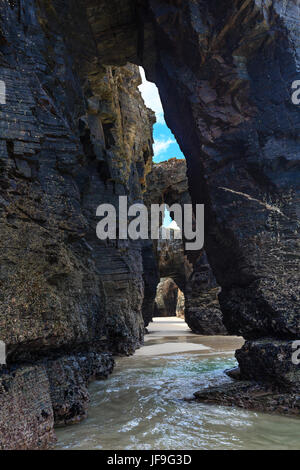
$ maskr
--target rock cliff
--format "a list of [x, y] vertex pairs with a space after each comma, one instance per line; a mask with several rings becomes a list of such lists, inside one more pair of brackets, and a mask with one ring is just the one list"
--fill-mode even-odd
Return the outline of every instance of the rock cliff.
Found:
[[[299, 230], [299, 144], [300, 112], [291, 100], [291, 85], [299, 76], [299, 5], [297, 0], [223, 0], [64, 0], [3, 0], [0, 5], [0, 79], [6, 83], [7, 101], [0, 109], [0, 178], [1, 270], [0, 325], [1, 339], [8, 344], [8, 367], [0, 373], [0, 445], [4, 448], [44, 448], [53, 440], [53, 420], [72, 422], [85, 414], [86, 385], [91, 377], [108, 373], [112, 366], [111, 352], [131, 353], [142, 340], [143, 265], [149, 257], [143, 258], [140, 244], [101, 244], [95, 237], [95, 208], [103, 202], [117, 203], [118, 196], [126, 193], [131, 201], [141, 199], [152, 158], [151, 114], [144, 106], [136, 88], [140, 77], [134, 64], [144, 66], [148, 78], [158, 84], [167, 121], [187, 158], [189, 187], [193, 203], [204, 203], [206, 208], [206, 254], [216, 280], [221, 289], [220, 303], [228, 333], [243, 335], [248, 342], [237, 354], [242, 379], [256, 381], [293, 409], [300, 410], [295, 392], [300, 383], [299, 367], [291, 361], [293, 340], [300, 335]], [[57, 390], [52, 379], [65, 362], [71, 365]], [[75, 383], [76, 391], [73, 402], [69, 394], [65, 406], [61, 401], [61, 386], [71, 390]], [[26, 432], [9, 413], [11, 403], [16, 403], [17, 416], [23, 416]], [[240, 394], [229, 390], [227, 403], [241, 403]], [[87, 371], [83, 363], [89, 356], [93, 367]], [[20, 393], [21, 388], [35, 393]]]
[[[181, 290], [185, 298], [184, 309], [184, 316], [187, 323], [193, 332], [204, 335], [226, 335], [227, 331], [224, 325], [218, 297], [220, 291], [204, 250], [193, 252], [184, 250], [184, 240], [176, 240], [172, 235], [170, 240], [158, 241], [156, 253], [159, 271], [161, 278], [171, 278]], [[150, 204], [168, 204], [171, 208], [172, 204], [180, 204], [183, 210], [185, 204], [191, 204], [187, 175], [186, 160], [171, 159], [155, 165], [147, 177], [145, 200]]]
[[162, 317], [169, 317], [176, 316], [177, 305], [178, 301], [178, 287], [175, 283], [171, 278], [162, 278], [157, 288], [157, 293], [155, 301], [155, 305], [157, 314], [157, 316]]
[[[143, 342], [144, 324], [142, 315], [143, 289], [142, 244], [127, 242], [102, 242], [96, 238], [96, 209], [100, 204], [111, 203], [117, 207], [119, 195], [127, 195], [131, 202], [141, 200], [146, 176], [152, 165], [152, 127], [155, 118], [152, 112], [146, 108], [137, 87], [142, 82], [137, 66], [109, 67], [90, 60], [89, 51], [93, 46], [87, 36], [85, 43], [87, 49], [86, 68], [79, 55], [74, 54], [60, 22], [60, 13], [51, 2], [5, 2], [0, 5], [1, 26], [0, 78], [6, 83], [6, 104], [0, 108], [0, 181], [1, 268], [0, 338], [7, 345], [7, 365], [0, 374], [0, 448], [43, 448], [53, 441], [53, 424], [74, 423], [86, 416], [89, 398], [87, 386], [91, 379], [105, 377], [113, 368], [112, 353], [131, 354]], [[11, 414], [9, 403], [15, 403], [13, 419], [7, 419]]]
[[[299, 5], [297, 0], [282, 1], [236, 0], [215, 1], [197, 0], [147, 0], [134, 2], [124, 2], [117, 18], [109, 14], [113, 3], [101, 2], [101, 14], [107, 13], [109, 28], [93, 18], [91, 22], [96, 37], [106, 41], [112, 38], [110, 27], [123, 38], [122, 47], [113, 39], [109, 50], [98, 45], [103, 60], [131, 60], [143, 64], [149, 79], [154, 80], [160, 91], [167, 122], [174, 133], [187, 159], [190, 191], [193, 203], [204, 203], [206, 208], [206, 250], [209, 262], [218, 283], [222, 289], [220, 301], [226, 327], [230, 333], [244, 336], [255, 348], [247, 348], [237, 357], [247, 379], [251, 367], [251, 377], [264, 386], [268, 365], [264, 375], [256, 367], [256, 362], [264, 353], [266, 340], [271, 346], [279, 340], [285, 342], [284, 350], [290, 350], [289, 359], [290, 375], [295, 387], [299, 386], [298, 366], [292, 363], [291, 341], [300, 337], [299, 232], [299, 138], [300, 117], [299, 108], [292, 103], [292, 83], [299, 78], [300, 24]], [[281, 355], [271, 354], [272, 370], [282, 367]], [[94, 12], [99, 8], [93, 1]]]

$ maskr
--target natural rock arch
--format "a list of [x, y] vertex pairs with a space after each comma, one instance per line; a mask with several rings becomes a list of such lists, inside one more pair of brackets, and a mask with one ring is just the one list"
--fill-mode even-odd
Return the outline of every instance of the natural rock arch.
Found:
[[[175, 240], [174, 230], [169, 230], [169, 240], [161, 240], [155, 244], [154, 250], [158, 263], [158, 270], [161, 278], [171, 278], [181, 290], [185, 297], [185, 320], [194, 333], [205, 335], [222, 335], [227, 334], [219, 304], [218, 297], [220, 290], [207, 259], [205, 251], [185, 251], [184, 240]], [[174, 204], [179, 204], [184, 212], [184, 204], [192, 204], [188, 186], [186, 161], [173, 158], [159, 164], [155, 164], [146, 179], [147, 192], [144, 197], [148, 207], [152, 204], [168, 204], [169, 208]], [[145, 291], [145, 298], [148, 298], [148, 291]], [[148, 321], [149, 315], [149, 310], [146, 311]], [[171, 214], [172, 218], [177, 215]]]
[[160, 282], [157, 288], [155, 303], [155, 316], [160, 317], [173, 317], [177, 316], [178, 305], [180, 300], [181, 304], [181, 294], [183, 295], [183, 306], [181, 305], [181, 317], [184, 318], [184, 296], [182, 292], [172, 278], [161, 278]]
[[[90, 15], [91, 26], [102, 58], [109, 61], [111, 49], [118, 50], [122, 61], [132, 60], [143, 65], [149, 79], [155, 81], [160, 91], [167, 121], [187, 158], [190, 190], [194, 202], [206, 204], [206, 251], [218, 282], [222, 288], [221, 303], [226, 325], [230, 333], [242, 335], [251, 341], [267, 338], [280, 340], [285, 353], [290, 349], [289, 341], [299, 337], [299, 269], [298, 265], [299, 241], [299, 177], [299, 155], [297, 147], [300, 118], [299, 110], [291, 102], [290, 87], [296, 78], [299, 59], [299, 4], [294, 0], [283, 3], [275, 0], [266, 4], [259, 1], [212, 1], [151, 0], [127, 3], [110, 21], [106, 28]], [[248, 348], [238, 356], [243, 377], [249, 377], [249, 367], [243, 367]], [[114, 47], [111, 29], [118, 33], [113, 37], [122, 38], [122, 47]], [[277, 383], [277, 376], [269, 373], [265, 378]], [[99, 14], [105, 12], [105, 2], [100, 2]], [[105, 38], [110, 42], [110, 50], [104, 50]], [[254, 363], [251, 379], [256, 376]], [[261, 372], [256, 378], [263, 379]], [[258, 341], [256, 351], [260, 350]]]
[[299, 239], [294, 237], [298, 229], [299, 184], [294, 174], [298, 171], [297, 132], [299, 125], [299, 110], [291, 104], [289, 90], [293, 80], [297, 78], [298, 48], [296, 27], [288, 18], [299, 18], [298, 6], [295, 0], [284, 3], [273, 1], [267, 5], [256, 1], [199, 2], [163, 0], [112, 2], [90, 0], [79, 4], [77, 11], [72, 1], [66, 3], [64, 16], [59, 21], [64, 29], [67, 43], [72, 44], [75, 60], [80, 60], [82, 69], [90, 69], [95, 75], [99, 63], [124, 64], [129, 61], [143, 65], [150, 80], [154, 80], [160, 91], [168, 125], [173, 130], [182, 149], [187, 158], [190, 189], [193, 201], [206, 204], [206, 251], [218, 282], [222, 288], [221, 305], [229, 331], [253, 340], [266, 336], [286, 340], [297, 338], [300, 330], [298, 297], [299, 293], [297, 253]]
[[[17, 371], [12, 375], [5, 371], [5, 384], [12, 380], [11, 394], [30, 382], [40, 385], [47, 413], [39, 409], [40, 397], [34, 394], [30, 404], [35, 411], [23, 419], [39, 419], [39, 436], [23, 436], [19, 447], [46, 445], [55, 410], [57, 420], [78, 419], [67, 411], [76, 409], [76, 399], [69, 398], [66, 415], [60, 416], [66, 403], [61, 403], [62, 391], [72, 383], [80, 382], [85, 394], [86, 385], [92, 377], [107, 374], [112, 366], [111, 356], [103, 356], [103, 350], [131, 353], [143, 338], [141, 303], [143, 292], [141, 247], [111, 245], [99, 247], [94, 238], [95, 217], [91, 207], [96, 204], [95, 194], [105, 194], [117, 203], [118, 196], [128, 191], [133, 200], [141, 198], [145, 176], [151, 166], [151, 119], [130, 83], [140, 81], [135, 67], [126, 63], [143, 65], [147, 75], [159, 88], [167, 121], [187, 158], [190, 193], [194, 203], [204, 203], [206, 207], [206, 252], [217, 281], [222, 288], [221, 306], [229, 333], [242, 335], [249, 341], [238, 354], [242, 377], [269, 383], [290, 392], [299, 386], [300, 380], [297, 366], [291, 362], [292, 342], [300, 333], [299, 308], [299, 110], [291, 102], [290, 90], [299, 66], [299, 6], [296, 0], [263, 2], [259, 0], [123, 0], [52, 0], [5, 0], [1, 5], [1, 69], [7, 84], [8, 99], [0, 141], [2, 250], [5, 254], [1, 270], [2, 288], [0, 327], [9, 348], [9, 362]], [[62, 378], [58, 394], [51, 379], [51, 371], [60, 369], [63, 360], [71, 361], [70, 376]], [[133, 109], [138, 113], [141, 139], [134, 148], [136, 120], [131, 119]], [[0, 412], [10, 414], [8, 394]], [[18, 365], [29, 360], [36, 365], [18, 370]], [[51, 409], [47, 379], [51, 386], [52, 404]], [[24, 408], [18, 393], [20, 411]], [[122, 72], [112, 65], [123, 66]], [[103, 125], [97, 127], [98, 117]]]

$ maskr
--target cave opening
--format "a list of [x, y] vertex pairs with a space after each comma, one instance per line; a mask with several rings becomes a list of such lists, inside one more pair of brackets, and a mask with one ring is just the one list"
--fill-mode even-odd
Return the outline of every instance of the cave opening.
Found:
[[185, 299], [184, 294], [179, 288], [175, 282], [172, 278], [161, 278], [157, 288], [155, 302], [155, 308], [154, 313], [155, 317], [177, 317], [183, 319], [185, 318]]
[[[41, 404], [46, 396], [49, 434], [44, 440], [51, 442], [53, 423], [72, 423], [86, 416], [89, 380], [98, 375], [108, 375], [113, 367], [113, 354], [131, 356], [143, 343], [146, 323], [142, 308], [143, 292], [151, 320], [158, 281], [171, 278], [185, 296], [185, 320], [196, 335], [235, 335], [248, 341], [236, 353], [240, 369], [235, 375], [248, 383], [243, 390], [224, 389], [228, 404], [248, 407], [250, 403], [266, 411], [300, 410], [295, 396], [300, 384], [300, 372], [291, 358], [291, 345], [300, 335], [299, 308], [299, 113], [288, 93], [298, 71], [299, 48], [288, 18], [295, 17], [294, 2], [255, 2], [217, 2], [157, 0], [103, 0], [38, 2], [1, 2], [1, 50], [6, 58], [1, 66], [8, 86], [0, 138], [2, 251], [7, 254], [1, 266], [1, 330], [8, 347], [10, 389], [36, 389]], [[100, 202], [117, 203], [120, 195], [127, 194], [135, 201], [147, 198], [149, 203], [205, 204], [205, 249], [191, 256], [179, 245], [117, 243], [98, 243], [95, 231], [95, 209]], [[40, 442], [35, 419], [41, 416], [39, 406], [29, 402], [30, 414], [20, 426], [33, 429], [29, 444], [19, 430], [18, 412], [7, 422], [7, 410], [14, 397], [8, 394], [0, 409], [8, 426], [8, 445], [34, 447]], [[162, 102], [154, 133], [154, 164], [152, 169], [152, 115], [145, 108], [137, 91], [140, 81], [138, 66], [143, 66], [148, 80], [157, 85]], [[22, 387], [21, 376], [28, 361], [38, 365], [30, 370], [30, 387]], [[67, 371], [63, 383], [57, 384], [58, 370]], [[51, 384], [52, 396], [40, 388], [42, 382]], [[25, 404], [23, 397], [15, 406], [21, 416]], [[199, 394], [197, 398], [218, 401], [218, 396]], [[176, 140], [183, 154], [173, 152]], [[71, 374], [77, 369], [79, 388]], [[63, 390], [69, 388], [71, 393], [63, 397]], [[264, 400], [266, 390], [273, 398]], [[92, 367], [85, 367], [87, 357]]]
[[[290, 293], [290, 286], [299, 294], [299, 268], [297, 255], [290, 259], [290, 245], [299, 232], [299, 179], [295, 178], [294, 166], [298, 159], [296, 130], [299, 126], [299, 110], [290, 103], [289, 90], [298, 69], [298, 56], [293, 51], [299, 48], [286, 18], [297, 15], [293, 1], [280, 8], [274, 2], [269, 2], [267, 6], [259, 2], [214, 2], [126, 1], [121, 9], [116, 2], [90, 0], [85, 19], [88, 28], [84, 28], [77, 21], [80, 57], [83, 58], [82, 50], [83, 36], [92, 34], [91, 56], [95, 55], [102, 63], [123, 66], [128, 62], [144, 67], [148, 80], [156, 84], [160, 93], [165, 120], [186, 157], [189, 189], [188, 194], [193, 203], [205, 204], [205, 261], [221, 290], [219, 297], [221, 310], [229, 333], [245, 337], [253, 347], [250, 352], [246, 347], [237, 356], [245, 377], [265, 383], [267, 376], [272, 383], [281, 385], [276, 370], [282, 366], [273, 360], [270, 374], [258, 353], [265, 349], [264, 340], [272, 349], [277, 339], [283, 343], [275, 347], [289, 355], [288, 341], [298, 338], [300, 332], [298, 304]], [[282, 177], [280, 162], [283, 152], [294, 162]], [[206, 266], [195, 278], [201, 285]], [[278, 26], [274, 31], [274, 20]], [[260, 367], [253, 367], [259, 361]]]

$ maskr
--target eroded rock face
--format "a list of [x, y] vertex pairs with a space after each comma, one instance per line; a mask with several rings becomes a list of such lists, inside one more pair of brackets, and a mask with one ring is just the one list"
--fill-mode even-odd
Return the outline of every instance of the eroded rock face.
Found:
[[[140, 78], [137, 68], [130, 66], [119, 69], [98, 67], [93, 74], [81, 76], [82, 70], [76, 71], [76, 63], [68, 63], [69, 51], [56, 30], [56, 36], [51, 36], [51, 46], [30, 6], [30, 1], [24, 12], [33, 15], [20, 22], [16, 20], [17, 9], [8, 8], [2, 13], [10, 16], [10, 20], [3, 26], [7, 43], [3, 48], [2, 73], [7, 85], [7, 103], [3, 109], [2, 145], [3, 149], [1, 178], [3, 201], [1, 208], [1, 248], [6, 254], [1, 267], [2, 296], [0, 323], [2, 339], [8, 346], [11, 360], [16, 360], [42, 350], [83, 346], [97, 338], [122, 352], [132, 351], [142, 338], [143, 327], [140, 312], [143, 292], [141, 247], [128, 244], [102, 243], [96, 237], [96, 209], [99, 204], [107, 202], [117, 205], [119, 195], [128, 194], [131, 201], [141, 197], [141, 189], [147, 169], [151, 167], [152, 145], [152, 116], [145, 107], [137, 88]], [[30, 178], [20, 172], [19, 160], [31, 168]], [[18, 62], [14, 62], [11, 43], [18, 49]], [[35, 61], [41, 68], [32, 76], [32, 65]], [[52, 63], [63, 63], [64, 67], [58, 66], [49, 74]], [[27, 24], [27, 34], [23, 31]], [[84, 86], [79, 85], [84, 78]]]
[[157, 291], [155, 301], [155, 316], [162, 317], [178, 317], [184, 320], [185, 316], [185, 302], [184, 293], [180, 290], [175, 282], [170, 278], [161, 279], [157, 287]]
[[[134, 200], [139, 199], [151, 157], [151, 129], [149, 115], [136, 94], [137, 71], [132, 65], [121, 70], [111, 66], [124, 66], [128, 62], [144, 65], [148, 78], [156, 82], [160, 90], [167, 120], [187, 158], [189, 182], [193, 202], [206, 205], [206, 252], [218, 284], [222, 287], [221, 306], [229, 332], [242, 335], [251, 342], [267, 339], [275, 345], [278, 340], [286, 343], [280, 348], [287, 352], [291, 339], [299, 339], [299, 189], [300, 179], [298, 139], [300, 120], [299, 109], [291, 103], [291, 83], [298, 78], [299, 52], [299, 7], [296, 0], [278, 1], [135, 0], [21, 1], [3, 0], [0, 9], [0, 73], [7, 86], [7, 103], [1, 110], [0, 156], [1, 260], [1, 303], [0, 320], [1, 338], [9, 345], [9, 362], [20, 364], [24, 359], [35, 361], [50, 351], [78, 354], [89, 349], [131, 353], [142, 339], [143, 323], [141, 312], [143, 288], [141, 247], [101, 245], [95, 237], [95, 206], [102, 202], [116, 202], [119, 194], [127, 194]], [[248, 348], [239, 355], [240, 366], [253, 379], [264, 381], [264, 361], [255, 373], [260, 347]], [[273, 354], [271, 370], [281, 369], [281, 356]], [[298, 366], [293, 364], [289, 373], [292, 382], [298, 383]], [[28, 436], [28, 447], [37, 444]]]
[[[182, 243], [172, 240], [171, 242], [157, 241], [147, 243], [143, 250], [144, 268], [148, 269], [144, 271], [145, 289], [145, 294], [143, 308], [143, 315], [146, 327], [155, 315], [155, 303], [156, 291], [160, 278], [166, 277], [170, 276], [181, 289], [185, 289], [186, 280], [190, 273], [190, 264], [184, 254]], [[170, 205], [177, 203], [188, 203], [190, 199], [188, 191], [188, 184], [186, 174], [186, 164], [185, 160], [171, 159], [160, 164], [154, 164], [152, 169], [148, 174], [146, 180], [146, 191], [144, 195], [144, 200], [150, 212], [151, 204], [161, 204], [166, 203]]]
[[154, 165], [151, 171], [147, 176], [147, 191], [145, 195], [145, 199], [148, 204], [167, 204], [171, 206], [174, 204], [190, 204], [191, 201], [188, 184], [186, 160], [181, 159], [172, 158], [168, 160]]
[[86, 354], [79, 354], [75, 356], [67, 356], [45, 361], [45, 367], [50, 386], [50, 395], [54, 416], [55, 425], [64, 425], [75, 424], [86, 418], [90, 399], [88, 387], [91, 381], [105, 379], [113, 371], [114, 361], [109, 353], [88, 353]]
[[[128, 40], [127, 59], [130, 54], [144, 64], [149, 78], [156, 82], [160, 91], [168, 124], [175, 134], [187, 159], [192, 201], [206, 205], [206, 250], [210, 264], [222, 292], [220, 299], [226, 326], [231, 334], [240, 334], [250, 341], [266, 337], [288, 341], [300, 336], [299, 288], [299, 161], [298, 138], [300, 122], [299, 109], [291, 103], [291, 83], [298, 78], [299, 58], [299, 6], [297, 0], [261, 2], [256, 0], [247, 1], [163, 0], [150, 0], [136, 3], [136, 15], [130, 14], [130, 26], [137, 25], [135, 35], [127, 35], [124, 26], [125, 13], [113, 21], [114, 28], [123, 32]], [[137, 40], [136, 54], [132, 53], [133, 39]], [[107, 38], [110, 31], [100, 27], [103, 36]], [[92, 26], [99, 33], [98, 25], [95, 21]], [[255, 376], [255, 361], [253, 361], [253, 379]], [[256, 378], [262, 380], [260, 372]]]
[[157, 259], [155, 246], [153, 241], [149, 240], [144, 242], [142, 251], [143, 267], [144, 291], [144, 296], [142, 308], [142, 312], [145, 326], [146, 328], [152, 320], [155, 315], [155, 300], [157, 291], [157, 287], [159, 283], [160, 278]]
[[[221, 306], [229, 333], [242, 335], [250, 340], [266, 337], [287, 340], [299, 337], [299, 168], [298, 133], [300, 122], [299, 109], [291, 103], [291, 84], [297, 77], [297, 66], [299, 57], [299, 11], [296, 1], [283, 2], [275, 1], [264, 3], [255, 1], [245, 2], [171, 2], [154, 0], [149, 3], [160, 47], [156, 58], [158, 66], [152, 75], [160, 89], [168, 124], [175, 133], [188, 162], [189, 182], [193, 200], [206, 204], [206, 251], [218, 284], [222, 287]], [[252, 355], [253, 375], [255, 379], [255, 361]], [[262, 380], [261, 372], [256, 379]]]
[[25, 450], [36, 449], [43, 450], [48, 448], [51, 444], [55, 443], [55, 437], [53, 429], [54, 423], [54, 419], [52, 403], [50, 397], [50, 391], [49, 382], [45, 367], [38, 365], [32, 366], [16, 367], [12, 370], [2, 370], [0, 377], [0, 450]]
[[[45, 447], [53, 441], [53, 418], [58, 424], [75, 422], [85, 417], [89, 398], [87, 386], [92, 377], [106, 376], [113, 368], [111, 353], [130, 354], [143, 342], [144, 327], [142, 309], [144, 287], [143, 276], [142, 247], [139, 243], [101, 242], [96, 236], [96, 208], [105, 202], [118, 206], [119, 195], [127, 195], [130, 202], [141, 200], [146, 176], [152, 165], [152, 135], [153, 113], [146, 108], [137, 88], [141, 81], [137, 66], [108, 67], [93, 60], [95, 45], [88, 33], [83, 43], [81, 34], [85, 34], [85, 18], [78, 16], [77, 40], [73, 43], [60, 21], [61, 12], [67, 18], [71, 11], [77, 12], [73, 1], [64, 5], [30, 1], [26, 2], [1, 2], [1, 32], [0, 77], [6, 84], [6, 104], [0, 108], [0, 200], [1, 260], [0, 339], [7, 344], [8, 366], [4, 373], [4, 381], [13, 384], [0, 397], [4, 421], [6, 404], [18, 397], [17, 416], [1, 429], [0, 440], [2, 448], [30, 448]], [[42, 372], [33, 370], [32, 386], [36, 388], [36, 396], [30, 397], [30, 388], [14, 376], [16, 364], [20, 375], [28, 376], [25, 363], [41, 364]], [[47, 419], [36, 422], [42, 411], [41, 402], [47, 409]], [[18, 418], [21, 422], [13, 433], [6, 426], [13, 426]], [[18, 412], [24, 404], [30, 412]], [[22, 436], [21, 428], [30, 430]], [[82, 58], [82, 47], [87, 50]]]
[[185, 298], [184, 294], [178, 287], [174, 281], [170, 278], [162, 278], [157, 288], [157, 292], [155, 300], [155, 316], [166, 317], [172, 317], [176, 316], [180, 318], [185, 319]]
[[[266, 337], [288, 341], [300, 336], [299, 288], [299, 161], [298, 138], [300, 122], [299, 109], [291, 103], [291, 83], [298, 78], [299, 52], [299, 6], [297, 0], [261, 2], [255, 0], [239, 1], [148, 0], [137, 4], [141, 6], [135, 21], [138, 26], [142, 15], [144, 29], [136, 28], [138, 42], [137, 57], [144, 65], [149, 78], [155, 81], [159, 88], [168, 125], [174, 132], [187, 159], [192, 201], [206, 204], [206, 250], [211, 267], [222, 290], [220, 299], [226, 325], [230, 333], [242, 335], [247, 339], [254, 340]], [[118, 30], [121, 24], [116, 18], [114, 25]], [[253, 366], [253, 378], [255, 374], [255, 360]]]
[[178, 300], [178, 287], [174, 281], [169, 278], [161, 279], [161, 280], [157, 288], [157, 293], [155, 301], [156, 306], [157, 316], [165, 317], [169, 317], [176, 316], [176, 312]]
[[178, 292], [178, 297], [176, 309], [176, 316], [180, 318], [185, 319], [185, 298], [184, 294], [180, 289]]
[[[295, 337], [299, 336], [299, 274], [297, 258], [299, 247], [298, 229], [299, 215], [299, 162], [297, 144], [300, 117], [298, 108], [291, 103], [291, 84], [297, 77], [297, 66], [299, 59], [299, 39], [296, 26], [300, 17], [296, 0], [283, 3], [276, 0], [265, 3], [254, 0], [241, 2], [228, 0], [224, 2], [152, 0], [141, 2], [126, 2], [120, 7], [117, 2], [91, 0], [85, 3], [88, 19], [97, 42], [98, 53], [107, 61], [136, 61], [144, 64], [149, 78], [155, 80], [159, 87], [168, 124], [175, 133], [188, 162], [189, 183], [194, 201], [206, 203], [207, 231], [206, 235], [208, 256], [218, 282], [222, 288], [222, 305], [230, 332], [242, 334], [249, 338], [257, 338], [265, 335]], [[105, 47], [110, 37], [110, 49]], [[111, 54], [112, 48], [119, 53]], [[111, 14], [114, 8], [118, 15]]]
[[166, 232], [170, 232], [167, 236], [171, 238], [159, 240], [157, 245], [158, 267], [161, 278], [171, 278], [182, 291], [185, 292], [188, 280], [192, 272], [193, 268], [185, 253], [182, 240], [175, 238], [176, 231], [172, 229], [162, 229]]
[[[157, 252], [160, 277], [171, 277], [183, 292], [185, 297], [184, 309], [184, 316], [187, 323], [194, 333], [205, 335], [226, 335], [227, 331], [224, 325], [218, 297], [220, 290], [208, 261], [205, 251], [195, 252], [185, 250], [182, 240], [177, 240], [172, 230], [171, 240], [159, 241], [157, 245]], [[169, 205], [180, 204], [183, 208], [185, 204], [191, 204], [186, 172], [187, 170], [185, 160], [169, 159], [171, 160], [154, 165], [152, 170], [147, 177], [147, 190], [145, 197], [149, 204], [160, 204], [165, 203]]]
[[193, 272], [188, 281], [186, 290], [185, 313], [185, 318], [187, 323], [194, 333], [205, 335], [228, 335], [227, 331], [223, 321], [223, 316], [220, 307], [218, 296], [220, 292], [220, 288], [217, 283], [207, 259], [206, 253], [204, 251], [193, 267]]

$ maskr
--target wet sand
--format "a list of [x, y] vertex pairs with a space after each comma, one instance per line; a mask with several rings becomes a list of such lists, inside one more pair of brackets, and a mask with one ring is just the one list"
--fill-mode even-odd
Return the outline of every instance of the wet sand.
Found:
[[[149, 327], [150, 334], [146, 337], [145, 344], [134, 356], [117, 358], [115, 372], [105, 381], [96, 381], [90, 386], [91, 402], [88, 419], [75, 426], [57, 429], [57, 449], [98, 450], [140, 450], [144, 449], [177, 450], [286, 450], [299, 449], [299, 419], [258, 413], [233, 407], [226, 407], [188, 401], [184, 398], [193, 397], [193, 393], [211, 386], [221, 386], [232, 381], [223, 371], [237, 365], [233, 351], [244, 343], [241, 338], [223, 337], [206, 337], [192, 334], [183, 321], [177, 318], [158, 318]], [[179, 352], [178, 346], [183, 344], [192, 349]]]
[[[175, 317], [156, 317], [148, 328], [149, 333], [145, 338], [145, 345], [136, 352], [135, 356], [155, 356], [178, 353], [202, 353], [206, 355], [225, 353], [232, 353], [244, 344], [244, 340], [238, 337], [220, 336], [200, 336], [193, 333], [189, 328], [183, 319]], [[161, 338], [161, 344], [159, 340]]]

